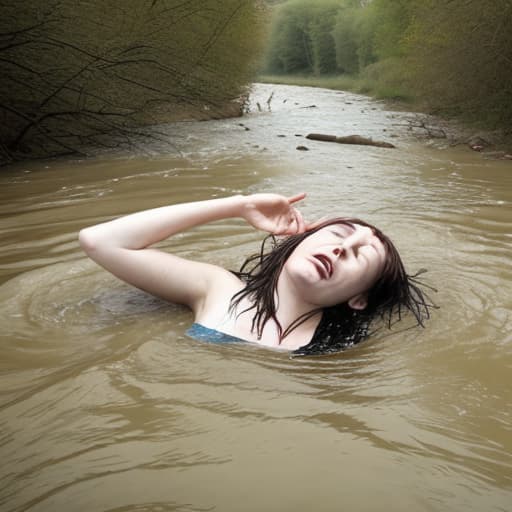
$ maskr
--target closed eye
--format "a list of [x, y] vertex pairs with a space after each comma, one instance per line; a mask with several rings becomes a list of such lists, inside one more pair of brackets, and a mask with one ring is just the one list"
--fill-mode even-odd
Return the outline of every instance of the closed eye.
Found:
[[347, 237], [339, 231], [335, 230], [331, 230], [330, 232], [337, 237], [341, 239], [345, 239]]
[[372, 244], [366, 244], [363, 246], [361, 247], [373, 249], [373, 251], [378, 252], [376, 247]]
[[342, 224], [336, 224], [330, 231], [330, 232], [340, 239], [344, 239], [351, 235], [355, 230], [355, 228], [351, 226]]

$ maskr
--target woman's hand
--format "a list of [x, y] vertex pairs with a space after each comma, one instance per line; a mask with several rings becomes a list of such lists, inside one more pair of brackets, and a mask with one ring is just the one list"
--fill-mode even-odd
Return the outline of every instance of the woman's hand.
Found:
[[300, 211], [293, 206], [293, 204], [305, 198], [306, 194], [302, 193], [297, 194], [288, 198], [278, 194], [263, 193], [246, 196], [245, 198], [242, 216], [247, 222], [257, 229], [278, 235], [289, 235], [303, 233], [310, 227], [304, 220]]

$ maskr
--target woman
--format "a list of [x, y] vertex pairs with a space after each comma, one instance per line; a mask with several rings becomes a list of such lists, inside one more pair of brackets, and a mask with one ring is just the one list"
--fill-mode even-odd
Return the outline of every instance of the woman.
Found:
[[[305, 354], [339, 351], [365, 338], [372, 319], [378, 316], [387, 318], [390, 326], [393, 317], [404, 308], [411, 310], [420, 326], [429, 315], [429, 303], [412, 278], [406, 274], [398, 253], [389, 239], [377, 229], [359, 220], [342, 218], [308, 224], [294, 205], [306, 196], [302, 193], [289, 198], [276, 194], [239, 195], [230, 197], [168, 206], [140, 212], [82, 230], [79, 236], [81, 246], [92, 259], [119, 278], [141, 289], [170, 301], [188, 306], [194, 312], [194, 325], [189, 331], [192, 336], [252, 342]], [[155, 243], [196, 226], [227, 218], [242, 218], [255, 228], [276, 235], [284, 236], [269, 252], [265, 252], [265, 241], [261, 253], [248, 259], [237, 274], [211, 264], [187, 260], [150, 247]]]

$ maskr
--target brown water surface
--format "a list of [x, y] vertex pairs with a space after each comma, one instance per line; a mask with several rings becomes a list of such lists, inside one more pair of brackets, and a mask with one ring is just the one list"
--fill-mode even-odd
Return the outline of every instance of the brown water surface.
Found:
[[[272, 112], [255, 112], [242, 119], [183, 124], [159, 127], [174, 149], [161, 142], [143, 145], [131, 154], [24, 164], [1, 170], [0, 182], [0, 510], [5, 511], [326, 511], [352, 510], [371, 511], [506, 511], [512, 507], [512, 162], [486, 160], [465, 148], [432, 147], [410, 138], [406, 113], [392, 112], [365, 97], [319, 89], [261, 85], [255, 89], [262, 107], [273, 90]], [[376, 224], [395, 240], [411, 272], [427, 267], [426, 280], [440, 291], [432, 297], [439, 306], [425, 329], [383, 331], [354, 349], [335, 356], [302, 359], [251, 345], [217, 345], [198, 342], [183, 335], [192, 318], [186, 309], [159, 301], [116, 280], [83, 256], [75, 239], [80, 228], [127, 212], [177, 202], [261, 191], [288, 193], [308, 191], [302, 210], [309, 219], [325, 215], [356, 215]], [[183, 256], [236, 268], [262, 237], [236, 219], [200, 227], [163, 244]], [[308, 132], [364, 135], [396, 143], [396, 150], [305, 141]], [[296, 151], [300, 143], [311, 151]]]

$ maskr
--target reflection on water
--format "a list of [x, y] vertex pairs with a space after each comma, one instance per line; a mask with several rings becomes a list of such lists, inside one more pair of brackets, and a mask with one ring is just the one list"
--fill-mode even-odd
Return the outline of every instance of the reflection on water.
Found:
[[[0, 177], [0, 316], [2, 323], [0, 338], [0, 510], [191, 511], [214, 510], [427, 510], [508, 510], [512, 494], [512, 418], [510, 372], [512, 365], [512, 271], [510, 263], [512, 207], [512, 163], [486, 160], [462, 148], [431, 149], [410, 139], [404, 127], [407, 114], [392, 113], [362, 97], [332, 91], [260, 85], [261, 105], [274, 89], [273, 112], [255, 113], [243, 119], [163, 126], [182, 156], [166, 156], [166, 147], [146, 147], [146, 156], [25, 164], [3, 171]], [[427, 281], [439, 290], [434, 299], [440, 306], [425, 330], [382, 331], [359, 347], [336, 356], [301, 359], [251, 345], [222, 346], [199, 343], [182, 335], [192, 319], [184, 308], [162, 302], [115, 280], [82, 256], [75, 239], [79, 228], [129, 211], [171, 203], [263, 190], [309, 193], [302, 210], [310, 218], [328, 214], [354, 214], [380, 226], [397, 242], [411, 271], [428, 266]], [[247, 254], [255, 250], [261, 237], [235, 219], [201, 227], [163, 244], [183, 256], [236, 268]], [[295, 151], [307, 132], [363, 135], [395, 142], [396, 150], [307, 142], [310, 152]]]

